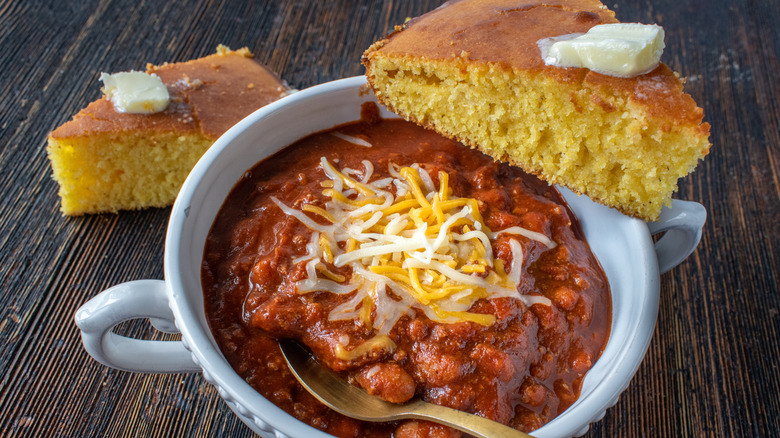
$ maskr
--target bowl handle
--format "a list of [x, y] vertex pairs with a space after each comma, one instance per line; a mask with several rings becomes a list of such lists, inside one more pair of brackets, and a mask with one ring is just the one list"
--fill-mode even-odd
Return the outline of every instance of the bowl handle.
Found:
[[102, 292], [86, 303], [75, 313], [75, 321], [81, 332], [83, 344], [88, 353], [96, 360], [107, 366], [127, 371], [165, 373], [201, 371], [200, 367], [193, 362], [191, 354], [180, 341], [154, 341], [134, 339], [115, 334], [112, 329], [121, 322], [133, 319], [148, 318], [156, 329], [169, 333], [177, 333], [173, 315], [168, 305], [165, 282], [160, 280], [138, 280], [117, 285]]
[[647, 223], [650, 233], [654, 235], [659, 233], [666, 232], [655, 244], [655, 249], [657, 256], [660, 274], [667, 272], [682, 262], [694, 251], [701, 239], [702, 229], [707, 217], [706, 209], [699, 203], [687, 201], [673, 200], [671, 207], [663, 207], [658, 222], [651, 222]]

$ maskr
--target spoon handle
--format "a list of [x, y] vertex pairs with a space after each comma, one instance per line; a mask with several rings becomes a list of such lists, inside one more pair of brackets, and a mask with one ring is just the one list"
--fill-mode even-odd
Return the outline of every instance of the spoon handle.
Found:
[[450, 408], [428, 403], [420, 403], [413, 411], [409, 413], [409, 417], [437, 422], [454, 428], [478, 438], [534, 438], [530, 435], [486, 418], [460, 411]]

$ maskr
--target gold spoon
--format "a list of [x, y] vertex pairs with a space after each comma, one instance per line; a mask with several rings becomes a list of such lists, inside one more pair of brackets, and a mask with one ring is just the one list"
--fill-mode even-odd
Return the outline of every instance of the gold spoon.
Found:
[[304, 349], [295, 341], [284, 339], [278, 342], [290, 369], [300, 383], [314, 396], [330, 408], [346, 416], [360, 420], [372, 422], [394, 421], [402, 419], [419, 419], [435, 422], [451, 427], [478, 438], [534, 438], [527, 434], [491, 420], [461, 411], [425, 402], [419, 399], [400, 404], [391, 403], [369, 394], [364, 390], [350, 384], [325, 367], [321, 365]]

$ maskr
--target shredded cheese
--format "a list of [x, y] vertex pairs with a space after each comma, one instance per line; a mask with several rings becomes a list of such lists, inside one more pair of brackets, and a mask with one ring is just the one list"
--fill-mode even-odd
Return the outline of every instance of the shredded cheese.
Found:
[[396, 349], [396, 344], [386, 335], [380, 335], [372, 338], [363, 343], [352, 350], [348, 350], [341, 344], [337, 344], [335, 354], [336, 357], [343, 360], [348, 361], [354, 360], [374, 350], [378, 349], [392, 351]]
[[331, 135], [351, 143], [361, 146], [368, 147], [372, 147], [372, 144], [362, 139], [344, 134], [340, 132], [335, 131], [330, 133]]
[[[504, 234], [535, 240], [552, 249], [556, 244], [547, 235], [515, 226], [494, 232], [487, 227], [479, 212], [479, 200], [452, 196], [447, 172], [438, 172], [438, 190], [428, 172], [417, 164], [401, 168], [392, 163], [387, 168], [392, 177], [370, 181], [374, 169], [370, 162], [364, 160], [362, 169], [337, 169], [323, 156], [320, 164], [328, 179], [321, 182], [326, 200], [323, 207], [307, 204], [297, 210], [272, 197], [273, 202], [286, 214], [297, 219], [313, 231], [306, 254], [294, 259], [295, 264], [306, 262], [307, 277], [296, 284], [299, 295], [319, 291], [355, 295], [330, 311], [330, 321], [353, 320], [373, 328], [375, 337], [348, 352], [342, 344], [336, 345], [336, 357], [351, 360], [375, 348], [394, 350], [395, 346], [387, 336], [400, 318], [414, 315], [414, 309], [420, 309], [429, 319], [443, 323], [469, 321], [486, 326], [495, 323], [495, 315], [470, 312], [476, 300], [486, 298], [509, 297], [518, 299], [528, 306], [535, 304], [551, 305], [547, 297], [520, 294], [517, 289], [521, 282], [523, 255], [521, 242], [512, 236], [509, 241], [512, 257], [507, 273], [501, 259], [494, 258], [491, 241]], [[352, 268], [348, 277], [332, 271], [328, 266]]]

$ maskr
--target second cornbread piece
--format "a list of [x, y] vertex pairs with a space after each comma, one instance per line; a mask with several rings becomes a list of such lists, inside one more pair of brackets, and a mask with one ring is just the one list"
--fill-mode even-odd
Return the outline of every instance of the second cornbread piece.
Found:
[[70, 121], [62, 125], [49, 135], [47, 148], [55, 179], [60, 184], [61, 210], [65, 215], [73, 215], [166, 206], [172, 204], [180, 188], [193, 166], [214, 141], [237, 122], [257, 109], [284, 96], [290, 90], [277, 75], [252, 59], [254, 55], [246, 48], [233, 51], [221, 45], [215, 54], [187, 62], [165, 64], [161, 66], [147, 65], [147, 72], [159, 76], [169, 91], [170, 102], [164, 111], [152, 114], [134, 114], [118, 112], [106, 97], [91, 103]]
[[680, 78], [663, 63], [647, 74], [631, 78], [608, 77], [583, 68], [562, 68], [544, 65], [537, 42], [542, 39], [586, 31], [595, 25], [617, 22], [612, 11], [596, 0], [466, 0], [449, 2], [434, 11], [414, 19], [370, 47], [363, 56], [369, 82], [380, 102], [405, 118], [459, 140], [496, 158], [519, 166], [549, 182], [562, 185], [630, 215], [647, 220], [657, 220], [662, 206], [669, 203], [679, 178], [690, 172], [709, 151], [709, 124], [703, 122], [703, 112], [683, 89]]

